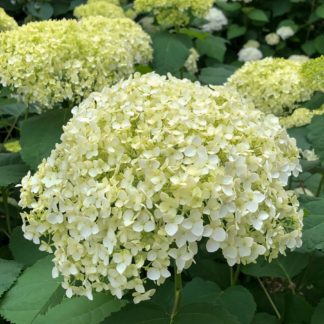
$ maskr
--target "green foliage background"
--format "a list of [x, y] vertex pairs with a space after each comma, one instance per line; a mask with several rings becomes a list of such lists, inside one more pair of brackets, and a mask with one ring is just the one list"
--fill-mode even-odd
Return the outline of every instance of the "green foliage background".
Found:
[[[66, 298], [59, 279], [51, 279], [51, 258], [38, 250], [37, 246], [23, 238], [18, 204], [20, 190], [15, 186], [29, 170], [35, 170], [40, 161], [45, 157], [59, 140], [62, 128], [71, 114], [67, 109], [55, 110], [38, 115], [34, 115], [33, 108], [8, 98], [8, 89], [2, 87], [0, 94], [0, 193], [0, 323], [35, 324], [77, 323], [82, 324], [106, 323], [111, 324], [169, 323], [174, 297], [172, 279], [159, 288], [152, 300], [135, 305], [127, 299], [119, 301], [105, 293], [96, 293], [92, 302], [82, 297]], [[302, 207], [305, 211], [303, 247], [269, 263], [261, 259], [255, 264], [230, 268], [220, 254], [209, 254], [201, 247], [197, 257], [197, 263], [183, 274], [183, 292], [179, 311], [173, 322], [179, 324], [211, 323], [238, 324], [274, 324], [278, 323], [295, 324], [324, 324], [324, 136], [324, 116], [316, 116], [310, 125], [289, 130], [301, 149], [314, 149], [321, 161], [302, 161], [304, 171], [298, 178], [291, 179], [290, 188], [301, 187], [315, 192], [315, 197], [301, 196]], [[302, 54], [314, 57], [324, 54], [324, 0], [257, 0], [250, 3], [232, 2], [218, 4], [229, 20], [228, 26], [221, 31], [212, 34], [203, 32], [196, 27], [202, 22], [194, 19], [189, 27], [172, 30], [162, 30], [152, 33], [154, 58], [151, 66], [138, 66], [137, 70], [144, 73], [153, 70], [161, 74], [171, 73], [176, 76], [198, 80], [204, 84], [222, 84], [241, 64], [237, 59], [237, 53], [246, 41], [252, 39], [260, 41], [264, 56], [278, 56], [287, 57], [292, 54]], [[21, 24], [33, 20], [55, 19], [72, 16], [73, 8], [85, 1], [79, 0], [34, 1], [30, 0], [0, 0], [0, 5]], [[282, 25], [289, 25], [295, 30], [295, 36], [272, 47], [265, 43], [264, 36]], [[184, 65], [192, 46], [200, 53], [199, 70], [195, 75], [185, 70]], [[317, 93], [306, 106], [313, 110], [323, 104], [323, 94]], [[16, 145], [19, 140], [22, 149], [18, 152], [9, 152], [3, 144], [11, 143]], [[132, 3], [124, 3], [126, 10], [132, 7]]]

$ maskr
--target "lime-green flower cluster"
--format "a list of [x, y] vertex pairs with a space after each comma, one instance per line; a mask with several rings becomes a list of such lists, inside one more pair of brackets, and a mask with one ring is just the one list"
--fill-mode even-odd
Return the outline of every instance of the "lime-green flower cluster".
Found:
[[324, 92], [324, 55], [320, 56], [320, 57], [306, 61], [302, 66], [301, 73], [304, 78], [305, 78], [308, 85], [310, 87], [315, 91], [320, 91]]
[[294, 111], [290, 116], [281, 117], [280, 120], [280, 124], [287, 129], [295, 127], [299, 127], [307, 125], [311, 123], [313, 117], [317, 115], [323, 115], [324, 113], [324, 105], [318, 109], [314, 110], [310, 110], [306, 108], [299, 108], [295, 110]]
[[147, 64], [152, 56], [152, 49], [150, 45], [150, 37], [144, 32], [140, 26], [128, 18], [112, 19], [101, 17], [90, 17], [79, 21], [71, 20], [49, 21], [30, 23], [10, 32], [0, 34], [0, 81], [2, 85], [10, 87], [16, 97], [27, 103], [31, 103], [40, 108], [51, 108], [55, 105], [67, 101], [73, 105], [93, 91], [101, 90], [104, 85], [110, 85], [133, 73], [135, 64]]
[[5, 11], [0, 6], [0, 32], [4, 31], [11, 30], [18, 28], [18, 25], [14, 19], [8, 15], [7, 15]]
[[119, 299], [130, 290], [136, 302], [150, 298], [154, 291], [148, 288], [150, 281], [161, 285], [170, 275], [169, 267], [174, 261], [179, 272], [191, 266], [198, 251], [197, 243], [205, 237], [207, 252], [221, 251], [229, 264], [254, 262], [260, 255], [273, 259], [288, 248], [293, 249], [301, 245], [302, 212], [298, 210], [298, 201], [293, 192], [285, 190], [290, 174], [298, 175], [300, 168], [296, 143], [279, 124], [278, 117], [266, 115], [245, 102], [230, 89], [223, 87], [203, 87], [198, 83], [150, 73], [142, 76], [138, 74], [98, 93], [94, 93], [72, 110], [73, 117], [64, 128], [61, 142], [41, 164], [35, 174], [28, 174], [22, 181], [20, 206], [29, 209], [22, 213], [24, 235], [45, 250], [54, 253], [54, 277], [62, 273], [67, 296], [84, 295], [91, 299], [93, 291], [108, 290]]
[[296, 107], [296, 103], [305, 101], [311, 98], [313, 91], [307, 83], [300, 73], [302, 64], [281, 58], [265, 58], [265, 59], [246, 63], [231, 76], [226, 84], [228, 86], [233, 87], [240, 93], [242, 97], [253, 102], [256, 107], [266, 113], [271, 113], [277, 116], [282, 116], [289, 115]]
[[179, 26], [188, 24], [190, 19], [190, 14], [199, 17], [204, 17], [208, 12], [211, 7], [212, 7], [214, 0], [135, 0], [134, 4], [135, 10], [139, 13], [143, 13], [152, 12], [156, 17], [158, 24], [164, 26], [168, 27], [175, 26]]
[[93, 3], [102, 2], [114, 4], [119, 6], [120, 5], [120, 1], [118, 0], [88, 0], [87, 3], [89, 4]]
[[109, 18], [124, 18], [125, 16], [123, 9], [115, 4], [103, 1], [94, 1], [96, 2], [92, 2], [82, 5], [79, 6], [74, 9], [74, 16], [80, 19], [81, 18], [89, 17], [94, 16], [101, 16]]

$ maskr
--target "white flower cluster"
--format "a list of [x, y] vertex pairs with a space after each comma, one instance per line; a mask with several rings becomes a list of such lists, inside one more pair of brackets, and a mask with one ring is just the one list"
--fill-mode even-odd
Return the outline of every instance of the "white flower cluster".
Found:
[[208, 21], [207, 23], [202, 26], [202, 30], [209, 32], [218, 31], [228, 24], [228, 21], [226, 17], [222, 11], [217, 8], [213, 7], [214, 8], [211, 8], [207, 14], [204, 18], [204, 19]]
[[285, 40], [289, 38], [295, 34], [294, 30], [289, 26], [282, 26], [277, 29], [276, 34], [283, 40]]
[[199, 53], [194, 49], [196, 48], [191, 48], [190, 51], [190, 53], [184, 65], [188, 72], [193, 73], [197, 73], [198, 71], [198, 67], [197, 63], [199, 59]]
[[254, 262], [260, 254], [274, 259], [287, 248], [292, 249], [301, 245], [302, 212], [298, 210], [298, 201], [293, 193], [284, 189], [291, 174], [297, 175], [300, 170], [298, 159], [299, 153], [294, 140], [290, 138], [274, 116], [266, 115], [241, 101], [238, 95], [224, 87], [204, 87], [197, 83], [151, 73], [142, 76], [138, 74], [98, 93], [94, 93], [72, 111], [74, 116], [64, 128], [64, 133], [49, 158], [43, 161], [34, 175], [28, 174], [22, 181], [20, 206], [29, 210], [22, 213], [24, 235], [45, 250], [54, 253], [53, 276], [62, 273], [67, 296], [84, 295], [91, 299], [93, 291], [108, 290], [120, 299], [130, 289], [136, 302], [150, 298], [154, 291], [146, 289], [146, 281], [153, 281], [159, 285], [171, 276], [169, 267], [173, 258], [179, 272], [191, 265], [197, 252], [197, 242], [205, 237], [208, 252], [221, 250], [229, 265]]
[[262, 59], [263, 55], [261, 51], [259, 49], [260, 44], [257, 41], [253, 40], [249, 40], [238, 53], [238, 60], [242, 62], [255, 61]]

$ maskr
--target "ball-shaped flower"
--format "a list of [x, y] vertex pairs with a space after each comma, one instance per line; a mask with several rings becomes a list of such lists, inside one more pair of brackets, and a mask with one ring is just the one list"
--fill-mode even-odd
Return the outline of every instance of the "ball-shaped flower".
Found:
[[306, 83], [300, 74], [301, 64], [293, 61], [279, 58], [265, 58], [265, 59], [253, 62], [247, 62], [228, 79], [227, 86], [233, 87], [246, 99], [252, 101], [257, 108], [267, 113], [271, 113], [277, 116], [282, 116], [290, 114], [296, 106], [295, 103], [309, 100], [313, 91]]
[[134, 6], [135, 10], [139, 13], [148, 13], [152, 12], [156, 19], [159, 25], [167, 27], [178, 26], [185, 25], [189, 23], [191, 14], [198, 17], [204, 17], [208, 12], [211, 8], [214, 0], [149, 0], [134, 0]]
[[112, 19], [101, 17], [90, 17], [79, 21], [73, 20], [47, 21], [30, 23], [12, 31], [0, 34], [0, 83], [11, 88], [14, 95], [26, 103], [35, 105], [40, 109], [51, 108], [66, 101], [71, 105], [77, 103], [93, 91], [101, 90], [104, 85], [112, 84], [133, 73], [135, 64], [145, 64], [151, 59], [152, 51], [150, 44], [150, 37], [144, 32], [140, 26], [128, 18]]
[[18, 28], [18, 25], [14, 19], [5, 13], [4, 9], [0, 8], [0, 32], [11, 30]]
[[118, 0], [88, 0], [87, 2], [88, 4], [92, 3], [101, 2], [112, 3], [110, 4], [120, 5], [120, 1]]
[[289, 38], [295, 34], [294, 30], [289, 26], [283, 26], [279, 27], [276, 31], [276, 33], [279, 37], [280, 36], [281, 39], [285, 40]]
[[96, 1], [98, 2], [93, 2], [85, 4], [78, 6], [74, 9], [74, 16], [80, 19], [81, 18], [89, 17], [94, 16], [101, 16], [109, 18], [125, 18], [125, 16], [124, 12], [122, 8], [114, 4], [105, 2], [106, 1]]
[[313, 89], [315, 91], [320, 91], [324, 92], [324, 55], [314, 59], [307, 60], [302, 66], [301, 73], [303, 77], [306, 81], [309, 87]]
[[170, 275], [169, 266], [174, 259], [179, 272], [191, 265], [197, 252], [197, 242], [205, 237], [207, 250], [211, 252], [220, 249], [229, 264], [254, 262], [260, 254], [274, 259], [288, 247], [292, 249], [301, 244], [302, 213], [298, 211], [298, 202], [295, 196], [284, 188], [291, 173], [297, 175], [299, 170], [298, 151], [295, 142], [280, 125], [277, 118], [263, 113], [244, 103], [238, 95], [224, 87], [209, 88], [190, 81], [151, 74], [137, 75], [91, 96], [72, 110], [73, 117], [64, 128], [61, 142], [41, 164], [34, 175], [28, 174], [22, 181], [20, 206], [29, 210], [22, 213], [24, 235], [45, 250], [54, 253], [54, 275], [63, 274], [67, 295], [85, 295], [91, 298], [92, 290], [108, 290], [119, 298], [131, 289], [136, 302], [149, 297], [153, 291], [146, 291], [146, 282], [151, 281], [161, 285]]
[[224, 26], [228, 24], [228, 21], [226, 17], [222, 11], [217, 8], [211, 8], [205, 16], [204, 19], [208, 22], [202, 26], [202, 30], [209, 32], [217, 31], [221, 30]]

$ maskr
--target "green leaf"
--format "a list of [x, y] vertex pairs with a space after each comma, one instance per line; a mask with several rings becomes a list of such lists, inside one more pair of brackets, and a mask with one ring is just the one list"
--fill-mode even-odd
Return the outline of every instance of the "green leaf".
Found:
[[320, 54], [324, 54], [324, 35], [322, 35], [324, 34], [320, 35], [314, 39], [314, 44], [316, 49]]
[[250, 264], [242, 267], [242, 273], [256, 277], [288, 278], [286, 277], [292, 278], [300, 273], [307, 265], [309, 257], [305, 255], [293, 252], [291, 252], [284, 256], [280, 256], [276, 259], [269, 263], [266, 259], [258, 259], [256, 264]]
[[324, 312], [324, 299], [322, 299], [318, 305], [316, 307], [311, 319], [311, 324], [323, 324]]
[[311, 143], [316, 153], [322, 161], [324, 158], [324, 134], [323, 130], [324, 122], [324, 116], [315, 116], [312, 120], [311, 125], [310, 123], [307, 127], [308, 133], [308, 139]]
[[285, 307], [284, 322], [287, 323], [298, 323], [302, 324], [305, 323], [309, 323], [312, 315], [313, 309], [311, 305], [304, 298], [300, 296], [291, 294], [287, 294], [286, 296], [285, 303]]
[[218, 8], [219, 7], [226, 12], [230, 12], [228, 13], [239, 11], [241, 8], [241, 4], [236, 2], [232, 3], [223, 2], [219, 1], [217, 4]]
[[0, 314], [9, 321], [18, 324], [22, 324], [31, 323], [36, 316], [40, 314], [50, 298], [60, 285], [60, 279], [52, 279], [51, 275], [53, 264], [51, 261], [52, 256], [49, 256], [40, 260], [31, 267], [26, 270], [18, 279], [14, 286], [6, 295], [0, 306]]
[[199, 77], [199, 81], [203, 84], [221, 85], [225, 83], [230, 76], [235, 72], [236, 68], [234, 67], [230, 68], [226, 67], [208, 67], [202, 69], [200, 74]]
[[206, 55], [219, 61], [219, 62], [223, 62], [224, 57], [226, 50], [225, 40], [223, 38], [211, 35], [204, 39], [205, 40], [198, 39], [196, 42], [198, 52], [202, 55]]
[[28, 11], [32, 16], [42, 19], [49, 19], [53, 14], [54, 10], [51, 4], [47, 3], [31, 2], [32, 3], [28, 3], [26, 7]]
[[0, 115], [8, 115], [16, 117], [20, 116], [20, 115], [26, 111], [27, 107], [26, 105], [20, 102], [17, 102], [17, 100], [9, 98], [0, 98]]
[[318, 6], [315, 11], [316, 15], [320, 18], [324, 18], [324, 4], [323, 4], [319, 6]]
[[28, 167], [21, 159], [19, 154], [17, 153], [0, 153], [0, 187], [5, 187], [11, 184], [15, 184], [19, 182], [23, 176], [27, 173], [29, 168]]
[[311, 145], [307, 138], [308, 130], [306, 126], [302, 126], [304, 127], [299, 127], [288, 129], [287, 131], [290, 136], [295, 138], [297, 142], [298, 147], [304, 150], [312, 148], [311, 147]]
[[217, 299], [221, 292], [221, 290], [217, 284], [213, 282], [204, 280], [200, 278], [195, 278], [190, 282], [183, 288], [182, 294], [181, 304], [186, 305], [192, 303], [214, 303]]
[[101, 323], [105, 324], [161, 324], [165, 324], [170, 322], [170, 317], [160, 306], [150, 302], [143, 302], [139, 304], [129, 304], [117, 313], [113, 314]]
[[16, 164], [14, 165], [1, 166], [0, 169], [0, 187], [2, 186], [4, 187], [9, 185], [18, 183], [21, 179], [27, 172], [28, 171], [28, 167], [24, 164]]
[[257, 9], [253, 9], [247, 13], [247, 15], [251, 20], [259, 22], [268, 22], [269, 20], [268, 16], [266, 14], [263, 10]]
[[305, 107], [311, 109], [317, 109], [321, 107], [324, 103], [324, 93], [319, 91], [314, 93], [310, 100], [305, 103], [303, 103], [303, 107]]
[[119, 311], [126, 303], [126, 301], [119, 300], [108, 294], [96, 293], [92, 302], [85, 297], [77, 297], [70, 299], [65, 298], [60, 304], [52, 308], [44, 315], [39, 316], [34, 320], [33, 324], [55, 324], [59, 323], [70, 324], [95, 324], [100, 323], [114, 312]]
[[191, 41], [189, 37], [184, 35], [179, 35], [171, 34], [167, 32], [160, 32], [152, 35], [153, 47], [154, 51], [153, 64], [154, 69], [160, 74], [173, 73], [177, 71], [183, 67], [189, 55], [189, 50], [191, 47]]
[[15, 261], [11, 260], [0, 259], [0, 298], [4, 292], [14, 283], [20, 272], [23, 266]]
[[[190, 304], [185, 306], [180, 309], [175, 319], [174, 324], [201, 324], [205, 323], [230, 324], [239, 324], [240, 322], [224, 308], [220, 306], [217, 306], [206, 303], [196, 303], [194, 304]], [[166, 324], [167, 322], [162, 323]]]
[[246, 29], [247, 30], [245, 26], [240, 26], [236, 24], [230, 24], [227, 31], [227, 39], [233, 39], [238, 37], [246, 33]]
[[204, 32], [198, 29], [194, 28], [181, 28], [179, 31], [179, 33], [189, 36], [191, 38], [204, 39], [209, 36], [209, 34], [208, 32]]
[[324, 249], [324, 219], [323, 215], [311, 215], [309, 216], [308, 216], [306, 220], [307, 220], [308, 228], [304, 229], [303, 234], [303, 244], [301, 248], [298, 250], [301, 252], [312, 252], [316, 250], [319, 250]]
[[234, 286], [225, 290], [220, 297], [220, 305], [225, 308], [228, 312], [237, 317], [237, 318], [241, 324], [248, 324], [252, 322], [256, 309], [256, 304], [252, 295], [247, 289], [241, 286]]
[[302, 50], [309, 56], [313, 55], [316, 51], [314, 40], [309, 40], [311, 41], [308, 41], [301, 45]]
[[266, 313], [257, 313], [254, 318], [252, 322], [252, 324], [280, 324], [279, 320], [274, 316]]
[[21, 144], [22, 148], [21, 153], [23, 159], [31, 168], [35, 169], [42, 160], [44, 158], [49, 156], [51, 151], [60, 140], [60, 137], [62, 133], [62, 127], [69, 119], [71, 115], [70, 110], [66, 109], [62, 109], [60, 110], [55, 110], [44, 113], [38, 116], [35, 116], [26, 120], [21, 123]]
[[40, 259], [45, 257], [48, 253], [43, 252], [38, 249], [38, 245], [36, 245], [31, 241], [27, 240], [23, 237], [23, 233], [20, 227], [16, 227], [11, 234], [9, 246], [10, 250], [16, 261], [26, 266], [30, 266]]
[[273, 17], [276, 17], [281, 16], [288, 12], [291, 8], [291, 4], [286, 0], [273, 0], [270, 2], [273, 14]]

